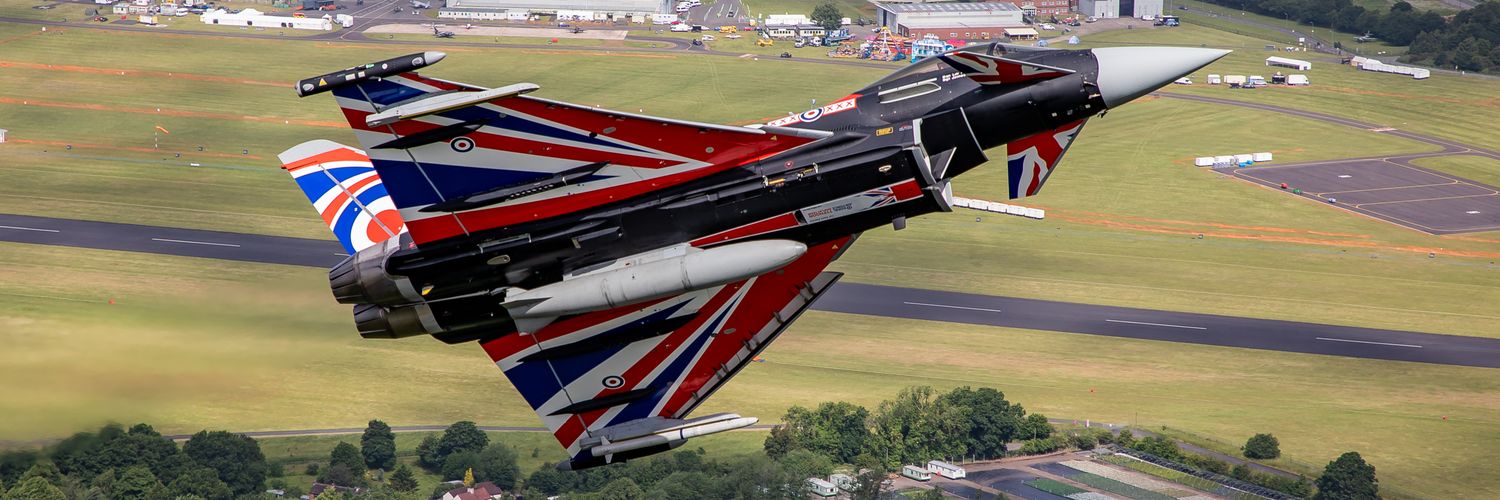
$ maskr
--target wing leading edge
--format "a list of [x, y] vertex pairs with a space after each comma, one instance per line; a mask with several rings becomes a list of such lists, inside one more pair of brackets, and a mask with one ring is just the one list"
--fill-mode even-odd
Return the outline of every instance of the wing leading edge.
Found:
[[384, 182], [417, 244], [575, 212], [647, 193], [752, 162], [808, 143], [818, 138], [805, 132], [773, 128], [759, 129], [683, 121], [601, 109], [522, 95], [537, 88], [531, 84], [519, 84], [499, 89], [485, 89], [405, 72], [376, 79], [359, 79], [330, 89]]

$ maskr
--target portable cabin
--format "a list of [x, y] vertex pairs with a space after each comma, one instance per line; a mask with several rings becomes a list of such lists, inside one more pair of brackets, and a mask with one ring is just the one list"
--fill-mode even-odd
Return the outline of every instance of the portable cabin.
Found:
[[[962, 479], [966, 477], [966, 471], [961, 467], [943, 461], [935, 460], [927, 462], [927, 469], [944, 477], [950, 479]], [[1032, 218], [1040, 218], [1039, 212], [1032, 212], [1037, 209], [1028, 208], [1023, 215]]]
[[1222, 83], [1222, 77], [1217, 74], [1209, 74], [1206, 78], [1207, 83], [1211, 85], [1217, 85]]
[[1273, 157], [1272, 153], [1268, 152], [1258, 152], [1252, 154], [1252, 160], [1257, 163], [1262, 162], [1267, 162], [1272, 161]]
[[932, 477], [932, 473], [927, 469], [923, 467], [914, 465], [904, 465], [901, 474], [906, 477], [918, 481], [929, 481]]
[[1213, 166], [1215, 162], [1215, 158], [1210, 156], [1211, 157], [1199, 157], [1195, 158], [1195, 166], [1204, 167]]
[[1286, 85], [1301, 86], [1309, 85], [1310, 81], [1306, 75], [1298, 74], [1287, 75]]
[[832, 497], [838, 493], [838, 488], [833, 484], [827, 481], [817, 478], [808, 478], [807, 481], [810, 491], [814, 494], [821, 497]]
[[1249, 163], [1254, 161], [1252, 154], [1237, 154], [1233, 156], [1234, 163], [1239, 164]]

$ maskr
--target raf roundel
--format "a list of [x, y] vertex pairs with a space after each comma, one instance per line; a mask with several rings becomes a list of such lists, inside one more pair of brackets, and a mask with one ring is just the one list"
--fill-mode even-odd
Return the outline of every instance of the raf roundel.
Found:
[[811, 122], [815, 121], [823, 115], [823, 108], [815, 108], [799, 114], [800, 119], [805, 122]]
[[619, 376], [608, 376], [603, 379], [602, 384], [607, 388], [612, 388], [610, 389], [618, 388], [623, 386], [625, 382], [623, 378]]
[[471, 151], [474, 147], [474, 141], [466, 137], [460, 137], [452, 140], [450, 143], [450, 147], [456, 152], [465, 153]]

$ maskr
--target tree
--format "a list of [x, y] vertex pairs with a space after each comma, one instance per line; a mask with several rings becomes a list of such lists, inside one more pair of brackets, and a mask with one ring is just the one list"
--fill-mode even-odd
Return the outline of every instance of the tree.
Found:
[[357, 476], [346, 464], [340, 463], [331, 465], [325, 469], [319, 479], [319, 482], [343, 486], [360, 486], [364, 484], [363, 476]]
[[834, 465], [832, 460], [827, 455], [804, 449], [791, 451], [778, 460], [788, 471], [803, 477], [825, 477], [833, 472]]
[[234, 494], [239, 495], [257, 493], [265, 481], [267, 465], [257, 442], [247, 436], [235, 434], [225, 431], [200, 431], [189, 439], [183, 447], [184, 454], [195, 462], [216, 470], [220, 479], [228, 485]]
[[407, 466], [403, 464], [397, 467], [389, 480], [391, 488], [399, 492], [407, 493], [414, 492], [419, 486], [418, 482], [415, 476]]
[[1116, 443], [1123, 447], [1132, 448], [1135, 443], [1133, 433], [1128, 429], [1123, 429], [1114, 439]]
[[549, 496], [557, 495], [573, 489], [579, 475], [571, 472], [559, 470], [553, 463], [545, 463], [525, 480], [525, 484], [530, 488], [534, 488]]
[[199, 466], [188, 470], [181, 474], [166, 487], [171, 495], [180, 497], [190, 495], [199, 497], [209, 500], [231, 499], [232, 494], [228, 485], [221, 481], [216, 471], [212, 468]]
[[56, 486], [43, 477], [39, 476], [33, 476], [24, 479], [5, 494], [5, 500], [67, 500], [62, 491]]
[[395, 467], [396, 457], [395, 451], [394, 435], [391, 430], [390, 426], [379, 420], [370, 420], [361, 438], [360, 446], [366, 469], [374, 469], [389, 470]]
[[934, 400], [932, 388], [925, 386], [903, 388], [894, 400], [883, 401], [870, 419], [873, 437], [870, 441], [871, 454], [880, 457], [886, 469], [894, 469], [902, 463], [923, 462], [930, 459], [963, 456], [965, 449], [965, 441], [969, 431], [968, 409], [951, 404], [947, 400]]
[[811, 18], [814, 23], [825, 29], [827, 33], [831, 35], [842, 26], [842, 20], [843, 16], [837, 5], [830, 1], [825, 1], [815, 7], [812, 13]]
[[1036, 413], [1027, 416], [1022, 424], [1020, 435], [1028, 438], [1046, 438], [1050, 437], [1054, 430], [1044, 415]]
[[148, 498], [162, 486], [147, 466], [137, 465], [125, 469], [112, 484], [108, 492], [111, 498], [122, 500], [143, 500]]
[[22, 474], [39, 460], [40, 456], [38, 450], [28, 449], [22, 449], [0, 452], [0, 480], [13, 484], [17, 482]]
[[1493, 45], [1487, 40], [1475, 37], [1467, 37], [1453, 50], [1452, 63], [1461, 69], [1469, 71], [1482, 71], [1489, 65], [1489, 54]]
[[[360, 452], [354, 445], [346, 442], [339, 442], [332, 451], [330, 455], [330, 470], [333, 466], [344, 465], [347, 470], [353, 473], [357, 476], [362, 476], [367, 469], [365, 465], [365, 461]], [[355, 485], [355, 483], [342, 483], [346, 485]]]
[[124, 435], [104, 443], [100, 451], [99, 466], [120, 470], [136, 465], [146, 465], [158, 477], [163, 476], [173, 457], [182, 454], [176, 444], [170, 440], [163, 437], [147, 424], [136, 424]]
[[645, 491], [644, 497], [656, 500], [696, 500], [703, 497], [702, 486], [712, 483], [710, 477], [701, 471], [679, 471], [670, 474], [655, 482], [650, 488]]
[[1314, 498], [1320, 500], [1353, 500], [1378, 499], [1378, 484], [1375, 467], [1366, 463], [1358, 452], [1347, 452], [1328, 464], [1316, 483], [1318, 490]]
[[621, 477], [610, 482], [602, 489], [597, 493], [597, 498], [601, 500], [638, 500], [646, 498], [645, 493], [636, 482], [628, 477]]
[[1024, 410], [1021, 406], [1009, 404], [1002, 392], [991, 388], [972, 389], [966, 386], [955, 389], [939, 398], [957, 406], [967, 408], [969, 431], [965, 440], [966, 454], [985, 457], [994, 457], [1003, 456], [1007, 443], [1016, 438], [1019, 431]]
[[1261, 433], [1251, 437], [1242, 448], [1243, 455], [1248, 458], [1255, 459], [1273, 459], [1280, 456], [1279, 446], [1279, 442], [1273, 435]]
[[477, 478], [481, 481], [491, 482], [507, 490], [513, 489], [516, 485], [520, 476], [520, 471], [517, 461], [518, 455], [510, 446], [500, 443], [496, 443], [488, 446], [478, 455], [479, 461], [474, 470]]
[[[798, 447], [795, 436], [795, 431], [791, 429], [790, 424], [775, 425], [768, 434], [763, 444], [764, 452], [770, 457], [774, 459], [779, 459], [793, 449]], [[802, 409], [797, 406], [793, 406], [788, 412], [788, 418], [793, 410]]]
[[18, 484], [34, 477], [39, 477], [45, 480], [49, 483], [55, 486], [60, 484], [62, 476], [57, 466], [52, 461], [40, 461], [31, 466], [20, 478]]
[[449, 455], [444, 459], [440, 474], [444, 480], [459, 480], [464, 479], [467, 472], [477, 466], [480, 462], [479, 453], [472, 451], [461, 451]]
[[885, 479], [885, 475], [877, 470], [866, 470], [856, 476], [854, 489], [850, 491], [850, 495], [853, 500], [873, 500], [879, 498], [881, 492], [882, 484]]
[[443, 458], [438, 453], [439, 439], [436, 435], [429, 434], [423, 438], [416, 449], [418, 457], [418, 465], [429, 472], [435, 472], [441, 470]]
[[450, 454], [463, 451], [470, 451], [477, 452], [485, 448], [489, 443], [488, 436], [477, 428], [473, 421], [459, 421], [447, 428], [439, 441], [437, 450], [439, 456], [446, 458]]

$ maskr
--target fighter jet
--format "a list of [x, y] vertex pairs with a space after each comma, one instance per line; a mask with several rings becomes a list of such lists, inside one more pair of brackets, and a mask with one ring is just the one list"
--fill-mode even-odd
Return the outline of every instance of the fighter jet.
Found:
[[866, 231], [933, 212], [951, 211], [953, 179], [1003, 154], [1010, 198], [1036, 196], [1086, 122], [1219, 59], [1227, 50], [1141, 47], [1059, 50], [990, 43], [968, 47], [924, 59], [826, 105], [755, 126], [730, 126], [617, 111], [547, 99], [529, 82], [486, 88], [416, 74], [447, 57], [439, 51], [414, 54], [301, 80], [295, 90], [302, 97], [331, 92], [364, 150], [316, 139], [281, 153], [282, 162], [351, 255], [328, 273], [336, 300], [351, 305], [358, 333], [371, 340], [429, 336], [451, 344], [477, 342], [572, 456], [559, 467], [574, 469], [627, 460], [675, 448], [690, 438], [752, 425], [756, 418], [727, 413], [688, 418], [692, 411], [756, 356], [840, 277], [824, 270]]

